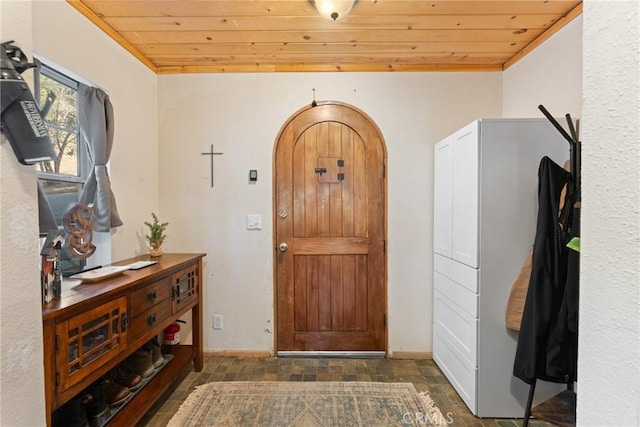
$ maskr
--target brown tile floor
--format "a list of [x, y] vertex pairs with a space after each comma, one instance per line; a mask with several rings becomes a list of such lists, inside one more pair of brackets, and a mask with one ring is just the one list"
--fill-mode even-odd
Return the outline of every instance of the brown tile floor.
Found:
[[[522, 420], [500, 419], [478, 419], [473, 416], [439, 369], [433, 360], [359, 359], [309, 358], [235, 358], [205, 357], [204, 371], [197, 373], [192, 371], [185, 376], [176, 389], [155, 405], [138, 426], [155, 427], [165, 426], [191, 391], [198, 385], [215, 381], [362, 381], [385, 382], [412, 382], [418, 392], [427, 391], [445, 416], [449, 411], [453, 420], [452, 426], [514, 427], [522, 425]], [[542, 421], [530, 420], [530, 427], [547, 427], [555, 425]]]

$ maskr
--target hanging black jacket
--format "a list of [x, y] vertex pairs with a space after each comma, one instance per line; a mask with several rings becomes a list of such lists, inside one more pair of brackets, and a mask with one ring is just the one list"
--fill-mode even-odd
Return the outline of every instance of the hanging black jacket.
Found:
[[[567, 232], [572, 215], [561, 215], [568, 221], [561, 226], [558, 214], [562, 189], [571, 180], [571, 174], [547, 157], [543, 157], [538, 171], [539, 183], [538, 191], [539, 207], [532, 261], [532, 270], [522, 318], [514, 365], [514, 375], [529, 384], [536, 378], [554, 382], [564, 382], [575, 378], [575, 364], [573, 360], [577, 350], [568, 352], [567, 348], [573, 346], [573, 339], [565, 338], [567, 315], [560, 315], [561, 307], [563, 312], [567, 309], [566, 290], [569, 250], [566, 246], [569, 236]], [[565, 209], [573, 209], [571, 199], [566, 199]], [[575, 282], [577, 287], [577, 268]]]

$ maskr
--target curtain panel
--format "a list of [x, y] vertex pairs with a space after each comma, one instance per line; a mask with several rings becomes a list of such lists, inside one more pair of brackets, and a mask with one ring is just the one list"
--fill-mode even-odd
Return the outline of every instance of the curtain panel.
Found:
[[80, 137], [85, 142], [92, 165], [91, 171], [86, 181], [79, 199], [79, 204], [93, 204], [93, 223], [94, 231], [103, 232], [109, 232], [111, 228], [123, 225], [118, 212], [106, 165], [109, 160], [113, 143], [114, 129], [113, 108], [107, 94], [99, 88], [88, 86], [81, 83], [79, 87], [78, 94], [82, 106], [79, 110]]

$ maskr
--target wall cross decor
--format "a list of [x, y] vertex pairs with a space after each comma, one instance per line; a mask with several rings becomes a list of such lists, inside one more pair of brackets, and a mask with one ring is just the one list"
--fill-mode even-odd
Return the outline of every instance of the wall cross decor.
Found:
[[209, 152], [201, 153], [201, 155], [206, 155], [210, 156], [210, 162], [211, 186], [213, 189], [214, 185], [214, 156], [217, 155], [223, 155], [223, 153], [219, 152], [214, 152], [213, 145], [214, 144], [211, 144]]

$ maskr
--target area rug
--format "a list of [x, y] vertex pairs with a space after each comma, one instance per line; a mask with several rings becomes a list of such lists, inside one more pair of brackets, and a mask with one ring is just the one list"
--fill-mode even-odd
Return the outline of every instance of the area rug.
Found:
[[418, 394], [412, 383], [348, 382], [215, 382], [198, 386], [188, 397], [170, 421], [167, 427], [203, 426], [246, 427], [286, 426], [315, 427], [362, 426], [393, 426], [424, 425], [443, 426], [448, 425], [447, 420], [426, 393]]

